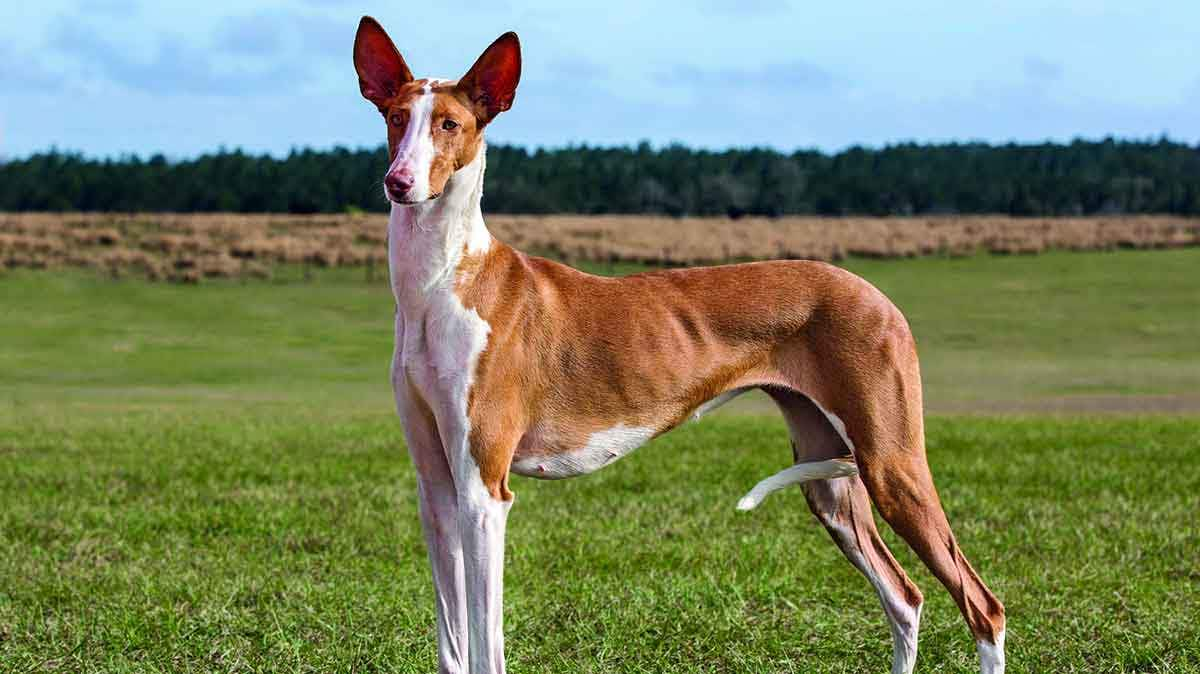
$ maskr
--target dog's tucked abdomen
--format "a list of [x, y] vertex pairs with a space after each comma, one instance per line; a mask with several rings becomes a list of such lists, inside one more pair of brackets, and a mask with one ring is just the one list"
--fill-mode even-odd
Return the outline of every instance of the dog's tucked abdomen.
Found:
[[565, 447], [553, 441], [547, 442], [533, 434], [528, 434], [518, 446], [512, 465], [512, 472], [526, 476], [547, 479], [559, 479], [591, 473], [613, 462], [641, 446], [657, 433], [654, 427], [627, 426], [619, 423], [610, 428], [592, 433], [582, 446]]

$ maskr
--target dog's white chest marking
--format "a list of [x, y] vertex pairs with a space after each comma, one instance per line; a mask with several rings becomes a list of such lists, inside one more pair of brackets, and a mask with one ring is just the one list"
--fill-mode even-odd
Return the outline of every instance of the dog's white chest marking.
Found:
[[397, 306], [396, 329], [396, 349], [393, 378], [406, 377], [422, 391], [438, 416], [448, 415], [465, 425], [467, 395], [474, 375], [474, 366], [486, 345], [490, 327], [473, 308], [467, 309], [455, 292], [456, 271], [463, 256], [485, 253], [492, 241], [478, 212], [467, 218], [465, 223], [459, 220], [482, 183], [484, 156], [482, 149], [475, 161], [455, 174], [453, 180], [468, 188], [449, 193], [439, 200], [407, 208], [394, 208], [389, 223], [389, 254], [393, 291]]
[[465, 423], [467, 397], [473, 378], [474, 367], [486, 345], [490, 327], [474, 309], [467, 309], [451, 293], [439, 302], [431, 304], [424, 314], [416, 316], [401, 315], [397, 317], [398, 358], [399, 370], [408, 377], [437, 412], [452, 412], [456, 420]]
[[558, 479], [582, 475], [596, 471], [638, 448], [655, 435], [655, 429], [648, 427], [629, 426], [619, 423], [608, 429], [592, 433], [583, 447], [545, 455], [528, 455], [515, 458], [511, 470], [522, 475], [547, 479]]

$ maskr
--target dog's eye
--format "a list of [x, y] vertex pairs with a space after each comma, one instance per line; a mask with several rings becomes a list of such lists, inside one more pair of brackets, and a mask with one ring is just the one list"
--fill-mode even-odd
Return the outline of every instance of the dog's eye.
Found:
[[457, 122], [451, 119], [447, 119], [443, 121], [442, 128], [447, 131], [452, 131], [460, 125]]
[[392, 114], [389, 118], [389, 122], [395, 126], [400, 126], [403, 122], [403, 117], [399, 114]]

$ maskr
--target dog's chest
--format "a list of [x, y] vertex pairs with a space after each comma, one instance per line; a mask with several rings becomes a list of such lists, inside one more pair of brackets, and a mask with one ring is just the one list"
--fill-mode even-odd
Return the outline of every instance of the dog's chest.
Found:
[[396, 349], [393, 376], [403, 376], [433, 409], [465, 415], [467, 395], [473, 382], [478, 358], [486, 347], [490, 327], [474, 309], [467, 309], [453, 292], [439, 292], [429, 296], [428, 301], [419, 307], [398, 311], [396, 318]]

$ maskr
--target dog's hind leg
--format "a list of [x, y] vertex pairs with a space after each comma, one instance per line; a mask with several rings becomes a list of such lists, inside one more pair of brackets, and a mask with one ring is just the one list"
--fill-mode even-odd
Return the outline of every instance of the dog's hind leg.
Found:
[[1004, 670], [1005, 610], [1001, 603], [980, 578], [961, 550], [941, 505], [926, 458], [920, 382], [914, 343], [906, 329], [889, 331], [876, 349], [886, 358], [869, 371], [871, 379], [861, 379], [848, 388], [839, 403], [863, 483], [871, 501], [885, 521], [900, 535], [944, 586], [956, 602], [975, 639], [983, 674], [1001, 674]]
[[961, 611], [975, 639], [983, 674], [1001, 674], [1005, 669], [1004, 652], [1005, 618], [1004, 607], [984, 583], [968, 561], [958, 544], [942, 508], [926, 460], [921, 435], [905, 439], [885, 433], [880, 436], [865, 428], [857, 437], [863, 439], [856, 451], [861, 479], [880, 514], [911, 547], [949, 592]]
[[[893, 637], [892, 674], [908, 674], [913, 671], [916, 656], [920, 615], [923, 599], [921, 592], [908, 577], [878, 534], [866, 489], [856, 474], [845, 477], [808, 481], [802, 485], [810, 508], [848, 560], [870, 581], [880, 599]], [[783, 412], [792, 436], [794, 458], [799, 463], [842, 458], [852, 454], [839, 421], [828, 415], [806, 396], [787, 390], [771, 390], [771, 394]]]
[[870, 582], [876, 591], [888, 620], [893, 640], [892, 674], [910, 674], [915, 664], [920, 616], [923, 600], [922, 594], [893, 556], [877, 531], [866, 490], [857, 475], [843, 478], [806, 482], [803, 487], [809, 507], [847, 558]]

